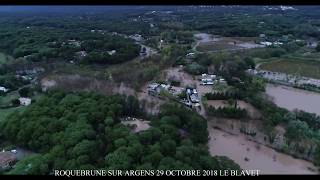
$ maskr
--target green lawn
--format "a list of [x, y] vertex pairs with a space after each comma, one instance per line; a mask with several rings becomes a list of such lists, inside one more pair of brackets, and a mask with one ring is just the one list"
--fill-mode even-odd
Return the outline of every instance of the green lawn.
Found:
[[24, 108], [25, 110], [25, 106], [21, 106], [19, 107], [4, 109], [0, 109], [0, 121], [4, 120], [10, 113], [15, 112], [21, 112]]
[[278, 72], [281, 72], [289, 74], [294, 74], [308, 77], [320, 79], [320, 62], [304, 60], [305, 61], [295, 60], [279, 59], [277, 60], [261, 64], [260, 68], [266, 70]]
[[0, 96], [0, 106], [5, 106], [10, 105], [12, 100], [15, 99], [19, 98], [19, 95], [17, 91], [13, 91], [15, 92], [11, 92], [4, 96]]
[[0, 54], [0, 64], [3, 64], [7, 62], [7, 58], [5, 54], [1, 53]]

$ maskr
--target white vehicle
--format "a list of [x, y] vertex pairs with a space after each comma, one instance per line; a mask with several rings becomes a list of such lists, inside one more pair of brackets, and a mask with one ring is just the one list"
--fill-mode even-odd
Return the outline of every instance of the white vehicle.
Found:
[[16, 154], [17, 152], [18, 151], [14, 149], [10, 151], [13, 153]]

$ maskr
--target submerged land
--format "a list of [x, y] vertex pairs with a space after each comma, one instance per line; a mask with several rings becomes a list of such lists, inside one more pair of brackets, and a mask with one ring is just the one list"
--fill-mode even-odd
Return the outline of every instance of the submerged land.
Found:
[[54, 169], [106, 169], [110, 170], [145, 169], [259, 169], [262, 174], [319, 174], [320, 154], [320, 71], [319, 67], [320, 47], [318, 43], [320, 24], [319, 8], [315, 6], [184, 6], [131, 6], [71, 7], [52, 8], [43, 6], [28, 8], [19, 6], [11, 9], [0, 7], [0, 109], [0, 174], [52, 174]]

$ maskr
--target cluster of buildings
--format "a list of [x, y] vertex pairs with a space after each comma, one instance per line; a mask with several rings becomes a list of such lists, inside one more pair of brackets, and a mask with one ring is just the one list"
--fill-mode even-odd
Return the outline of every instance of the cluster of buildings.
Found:
[[16, 73], [18, 75], [36, 75], [45, 71], [45, 69], [41, 67], [36, 67], [31, 69], [27, 69], [17, 70]]
[[296, 86], [311, 85], [320, 88], [320, 79], [315, 79], [302, 76], [300, 76], [289, 74], [277, 72], [275, 72], [263, 70], [248, 69], [247, 71], [249, 74], [259, 76], [264, 78], [268, 80], [275, 81], [279, 83], [291, 86]]
[[278, 41], [273, 42], [264, 41], [260, 42], [261, 45], [268, 46], [278, 46], [283, 45], [283, 43]]
[[174, 96], [178, 96], [183, 90], [183, 88], [175, 87], [167, 84], [153, 83], [148, 85], [148, 94], [153, 96], [157, 96], [160, 95], [161, 92], [165, 91], [169, 93]]
[[204, 85], [213, 85], [219, 82], [220, 83], [226, 83], [226, 80], [222, 78], [218, 78], [216, 75], [212, 74], [202, 74], [200, 79], [201, 83], [199, 84]]
[[186, 93], [188, 101], [190, 101], [192, 103], [199, 103], [200, 101], [200, 100], [197, 90], [194, 88], [186, 88]]
[[144, 39], [143, 38], [140, 34], [133, 34], [135, 35], [131, 35], [128, 37], [138, 42], [140, 42]]

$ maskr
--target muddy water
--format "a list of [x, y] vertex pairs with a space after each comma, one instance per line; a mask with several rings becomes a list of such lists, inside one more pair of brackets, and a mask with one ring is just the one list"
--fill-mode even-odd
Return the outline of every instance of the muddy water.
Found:
[[209, 133], [210, 137], [209, 146], [209, 150], [212, 155], [226, 156], [230, 158], [240, 165], [242, 169], [256, 169], [260, 170], [261, 174], [317, 174], [316, 169], [313, 164], [304, 160], [294, 158], [288, 155], [281, 153], [277, 152], [271, 148], [259, 144], [251, 141], [247, 140], [245, 136], [241, 134], [239, 135], [233, 135], [229, 134], [217, 129], [213, 129], [209, 122]]
[[279, 85], [268, 84], [266, 88], [266, 93], [270, 96], [271, 96], [274, 103], [281, 107], [285, 108], [289, 110], [299, 109], [302, 110], [320, 115], [320, 93], [310, 92], [311, 91], [302, 90], [290, 87]]

